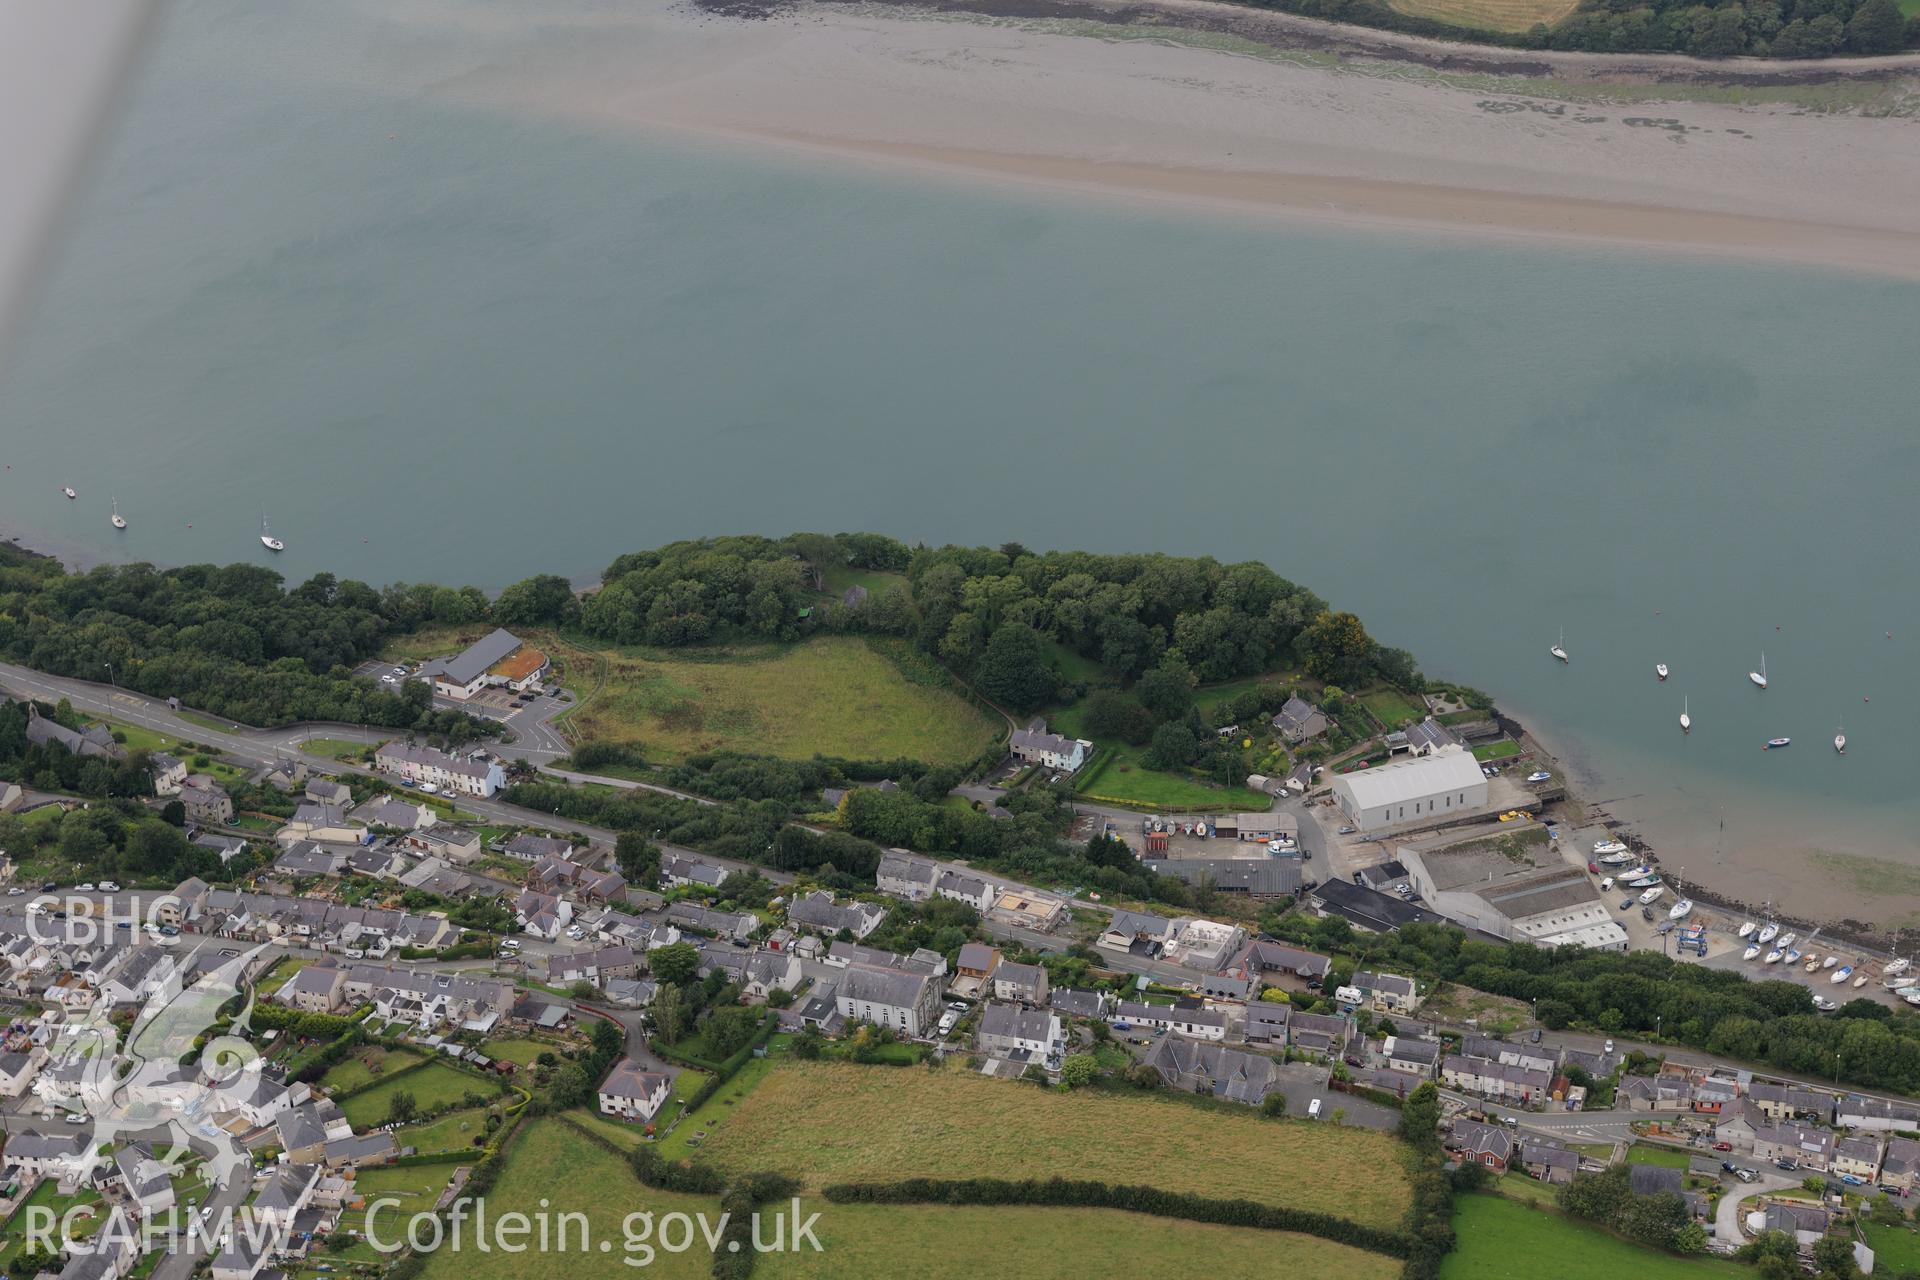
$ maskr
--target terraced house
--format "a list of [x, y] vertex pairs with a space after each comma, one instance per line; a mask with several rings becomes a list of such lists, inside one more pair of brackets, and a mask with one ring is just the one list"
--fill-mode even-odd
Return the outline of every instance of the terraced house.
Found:
[[416, 784], [431, 784], [444, 791], [487, 798], [497, 793], [505, 784], [505, 773], [499, 762], [484, 753], [457, 756], [431, 747], [394, 740], [381, 746], [375, 754], [375, 768]]

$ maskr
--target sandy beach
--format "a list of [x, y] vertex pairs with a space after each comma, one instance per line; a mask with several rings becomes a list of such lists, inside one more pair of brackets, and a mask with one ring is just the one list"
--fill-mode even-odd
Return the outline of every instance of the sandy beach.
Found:
[[[971, 181], [1000, 181], [1100, 196], [1358, 227], [1681, 250], [1920, 277], [1920, 119], [1811, 109], [1811, 88], [1730, 90], [1748, 102], [1660, 100], [1658, 90], [1479, 72], [1454, 75], [1375, 60], [1327, 59], [1227, 39], [1228, 48], [1196, 47], [1171, 33], [1069, 21], [808, 5], [749, 21], [677, 7], [584, 21], [567, 54], [518, 57], [452, 79], [440, 91], [464, 102], [630, 128], [668, 130]], [[1898, 81], [1872, 89], [1883, 102], [1904, 92]]]

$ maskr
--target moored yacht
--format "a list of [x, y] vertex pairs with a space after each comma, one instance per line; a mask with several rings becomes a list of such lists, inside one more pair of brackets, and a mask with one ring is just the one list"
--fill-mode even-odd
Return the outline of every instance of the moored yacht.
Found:
[[1656, 670], [1657, 677], [1660, 681], [1664, 681], [1668, 678], [1669, 672], [1667, 664], [1663, 663], [1656, 663]]
[[1764, 689], [1768, 687], [1764, 651], [1761, 655], [1760, 667], [1758, 671], [1750, 671], [1749, 678], [1757, 687]]
[[1564, 647], [1564, 631], [1562, 627], [1559, 639], [1550, 649], [1550, 654], [1563, 663], [1567, 663], [1570, 657]]
[[1689, 707], [1690, 700], [1683, 697], [1683, 710], [1679, 722], [1684, 734], [1690, 733], [1691, 727], [1691, 721]]

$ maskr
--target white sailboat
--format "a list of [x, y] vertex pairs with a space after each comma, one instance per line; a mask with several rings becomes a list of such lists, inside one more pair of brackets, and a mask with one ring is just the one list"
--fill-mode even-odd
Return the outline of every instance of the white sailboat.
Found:
[[1743, 953], [1743, 960], [1751, 961], [1760, 954], [1761, 948], [1759, 944], [1755, 943], [1750, 943], [1745, 949]]
[[1680, 726], [1685, 734], [1689, 734], [1691, 729], [1690, 706], [1690, 699], [1683, 697], [1683, 711], [1679, 719]]
[[1609, 856], [1628, 852], [1628, 845], [1618, 840], [1604, 838], [1595, 842], [1593, 846], [1593, 852], [1597, 855]]
[[271, 535], [267, 520], [263, 512], [262, 519], [260, 541], [268, 550], [276, 553], [284, 551], [285, 545], [283, 541]]
[[1796, 948], [1788, 947], [1785, 953], [1783, 962], [1788, 965], [1797, 964], [1802, 958], [1804, 953]]
[[1768, 952], [1764, 958], [1763, 963], [1770, 965], [1779, 962], [1783, 956], [1783, 951], [1776, 947]]
[[1631, 860], [1634, 855], [1629, 851], [1622, 848], [1613, 852], [1599, 856], [1597, 860], [1601, 865], [1615, 866]]
[[1911, 966], [1910, 959], [1902, 957], [1891, 961], [1884, 967], [1883, 976], [1892, 977], [1906, 972]]
[[1749, 920], [1743, 922], [1739, 927], [1737, 931], [1737, 937], [1741, 939], [1746, 939], [1753, 933], [1756, 928], [1755, 922]]
[[1669, 669], [1666, 663], [1656, 663], [1656, 671], [1657, 677], [1660, 681], [1664, 681], [1668, 678]]
[[1797, 934], [1790, 932], [1779, 938], [1779, 944], [1782, 948], [1791, 949], [1797, 938]]
[[1833, 740], [1834, 747], [1837, 753], [1841, 754], [1845, 753], [1847, 740], [1844, 731], [1843, 724], [1838, 729]]
[[1777, 923], [1770, 921], [1758, 933], [1758, 941], [1763, 944], [1773, 941], [1778, 932]]
[[1557, 642], [1550, 650], [1551, 655], [1564, 663], [1569, 662], [1569, 656], [1564, 647], [1564, 628], [1562, 628]]
[[1768, 687], [1764, 651], [1761, 655], [1760, 667], [1759, 671], [1750, 671], [1749, 675], [1750, 679], [1757, 687], [1764, 689]]
[[119, 514], [117, 508], [117, 497], [113, 499], [112, 508], [111, 523], [114, 528], [122, 530], [127, 528], [128, 524], [124, 517]]
[[1683, 897], [1669, 910], [1669, 918], [1675, 920], [1683, 919], [1693, 911], [1694, 905], [1690, 898]]

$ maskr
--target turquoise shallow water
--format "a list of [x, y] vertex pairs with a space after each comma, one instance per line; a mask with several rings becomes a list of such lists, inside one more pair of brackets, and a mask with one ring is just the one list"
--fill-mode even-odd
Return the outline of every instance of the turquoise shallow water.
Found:
[[[912, 538], [1171, 551], [1268, 560], [1418, 654], [1428, 669], [1484, 686], [1553, 735], [1596, 791], [1649, 818], [1668, 857], [1745, 894], [1833, 909], [1858, 895], [1803, 862], [1811, 844], [1915, 860], [1907, 743], [1919, 616], [1910, 529], [1916, 461], [1910, 374], [1920, 287], [1747, 264], [1395, 239], [1168, 215], [836, 169], [454, 108], [425, 91], [451, 54], [424, 37], [378, 47], [388, 92], [332, 83], [327, 60], [362, 56], [351, 11], [301, 10], [313, 38], [244, 20], [244, 9], [197, 3], [175, 13], [64, 241], [0, 395], [0, 531], [82, 558], [253, 559], [261, 509], [289, 545], [283, 572], [499, 585], [540, 569], [590, 578], [617, 552], [704, 532], [874, 528]], [[1757, 695], [1744, 678], [1765, 647], [1774, 688]], [[1563, 669], [1544, 652], [1562, 626], [1576, 661]], [[1826, 744], [1842, 716], [1854, 747], [1842, 762]], [[1699, 728], [1682, 741], [1675, 722], [1685, 694]], [[116, 536], [106, 521], [114, 495], [133, 528]], [[1797, 738], [1791, 752], [1758, 752], [1777, 733]]]

